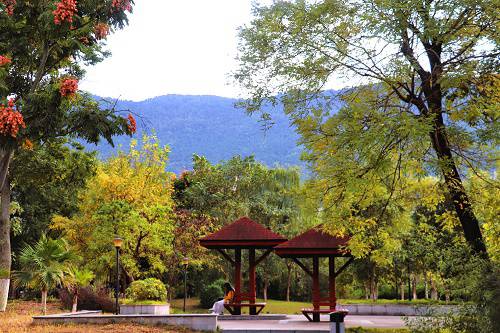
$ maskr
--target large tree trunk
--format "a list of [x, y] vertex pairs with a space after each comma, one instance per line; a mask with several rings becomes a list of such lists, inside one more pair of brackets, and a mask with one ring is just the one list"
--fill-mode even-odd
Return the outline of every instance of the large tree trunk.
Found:
[[11, 257], [10, 230], [10, 184], [8, 179], [6, 176], [1, 192], [0, 201], [1, 199], [0, 206], [1, 211], [0, 214], [0, 313], [6, 310], [10, 281]]
[[423, 99], [418, 96], [414, 96], [408, 100], [418, 108], [423, 116], [432, 123], [432, 128], [429, 134], [433, 148], [436, 153], [439, 163], [439, 167], [443, 175], [445, 183], [450, 195], [450, 198], [462, 227], [464, 234], [466, 240], [474, 252], [483, 256], [487, 257], [486, 247], [481, 232], [478, 221], [472, 209], [472, 206], [462, 181], [455, 161], [452, 154], [451, 148], [443, 118], [443, 89], [441, 85], [443, 74], [443, 66], [441, 61], [442, 49], [442, 42], [435, 40], [427, 40], [424, 44], [426, 53], [430, 66], [430, 72], [423, 68], [419, 63], [410, 44], [406, 33], [403, 32], [401, 50], [420, 78], [421, 86], [425, 99]]
[[450, 195], [450, 199], [455, 209], [455, 211], [461, 224], [464, 234], [466, 240], [474, 252], [479, 254], [486, 255], [487, 251], [481, 232], [478, 221], [473, 211], [470, 200], [466, 192], [455, 162], [453, 157], [444, 124], [443, 118], [441, 113], [435, 115], [433, 130], [431, 133], [431, 140], [438, 157], [445, 182]]
[[48, 291], [46, 290], [42, 290], [42, 305], [43, 315], [46, 315], [47, 309], [47, 297]]

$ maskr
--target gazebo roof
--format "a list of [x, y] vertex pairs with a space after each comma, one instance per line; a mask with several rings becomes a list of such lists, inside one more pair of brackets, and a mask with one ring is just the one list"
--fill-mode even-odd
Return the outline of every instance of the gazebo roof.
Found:
[[304, 257], [341, 256], [349, 256], [350, 252], [344, 248], [348, 245], [350, 238], [349, 236], [340, 237], [334, 236], [323, 231], [321, 225], [309, 230], [288, 241], [281, 244], [275, 247], [275, 253], [282, 257]]
[[218, 231], [199, 240], [201, 245], [207, 248], [271, 248], [286, 241], [286, 239], [247, 217], [243, 217], [224, 227]]

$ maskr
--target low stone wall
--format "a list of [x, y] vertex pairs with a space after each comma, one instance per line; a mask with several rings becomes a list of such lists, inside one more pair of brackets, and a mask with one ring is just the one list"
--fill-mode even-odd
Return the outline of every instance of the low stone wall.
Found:
[[130, 304], [131, 305], [120, 305], [120, 314], [128, 315], [129, 314], [142, 314], [165, 315], [170, 315], [170, 304], [156, 305], [142, 305], [138, 304], [134, 305]]
[[215, 332], [217, 329], [217, 316], [209, 314], [190, 314], [168, 315], [78, 315], [74, 316], [65, 314], [60, 315], [40, 316], [33, 317], [34, 324], [95, 324], [132, 323], [136, 323], [146, 325], [167, 325], [180, 326], [196, 330]]
[[444, 314], [453, 312], [457, 310], [457, 307], [452, 305], [416, 305], [394, 304], [345, 304], [347, 305], [337, 304], [337, 309], [344, 309], [348, 310], [350, 315], [379, 315], [402, 316], [423, 316], [433, 314]]

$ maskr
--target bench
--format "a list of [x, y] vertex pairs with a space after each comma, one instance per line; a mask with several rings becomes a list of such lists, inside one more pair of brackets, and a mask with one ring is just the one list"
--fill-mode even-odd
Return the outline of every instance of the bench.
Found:
[[[321, 299], [319, 303], [313, 308], [305, 308], [301, 309], [302, 314], [311, 322], [319, 322], [320, 320], [320, 315], [323, 314], [328, 314], [334, 311], [335, 311], [336, 303], [331, 303], [330, 304], [329, 299]], [[321, 307], [325, 307], [326, 308], [321, 308]], [[310, 315], [312, 315], [312, 319], [311, 317]]]
[[256, 303], [254, 298], [250, 296], [250, 295], [246, 293], [235, 295], [232, 301], [223, 305], [229, 311], [231, 315], [241, 315], [241, 309], [245, 307], [249, 308], [249, 315], [258, 315], [263, 309], [266, 305], [266, 303]]

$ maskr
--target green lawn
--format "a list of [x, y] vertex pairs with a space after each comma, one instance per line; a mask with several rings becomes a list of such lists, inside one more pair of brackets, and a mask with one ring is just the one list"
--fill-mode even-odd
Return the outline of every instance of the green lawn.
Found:
[[[310, 302], [298, 302], [290, 301], [290, 302], [279, 300], [273, 300], [269, 299], [266, 306], [262, 312], [265, 314], [301, 314], [301, 309], [305, 308], [313, 306]], [[370, 300], [348, 299], [340, 299], [337, 303], [344, 304], [406, 304], [410, 305], [421, 304], [446, 304], [443, 302], [434, 302], [427, 300], [406, 301], [394, 300], [388, 300], [384, 299], [374, 302]], [[207, 313], [208, 310], [199, 307], [199, 298], [189, 298], [186, 303], [186, 313]], [[171, 302], [173, 313], [182, 313], [183, 299], [176, 299]], [[263, 302], [265, 301], [259, 298], [258, 302]]]
[[[311, 307], [311, 303], [305, 302], [289, 302], [278, 300], [268, 300], [267, 304], [262, 313], [267, 314], [267, 313], [274, 314], [300, 314], [301, 308], [307, 307]], [[406, 329], [368, 329], [360, 327], [356, 328], [350, 328], [346, 330], [346, 333], [407, 333], [410, 331]], [[186, 303], [186, 313], [208, 313], [208, 310], [199, 307], [199, 298], [189, 298]], [[171, 301], [171, 307], [172, 313], [182, 313], [183, 299], [176, 299]], [[355, 300], [349, 300], [348, 300], [351, 305]], [[264, 302], [261, 298], [258, 302]], [[360, 300], [356, 300], [359, 304]], [[346, 305], [348, 302], [344, 302]]]

